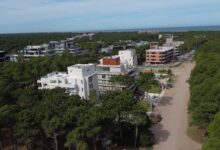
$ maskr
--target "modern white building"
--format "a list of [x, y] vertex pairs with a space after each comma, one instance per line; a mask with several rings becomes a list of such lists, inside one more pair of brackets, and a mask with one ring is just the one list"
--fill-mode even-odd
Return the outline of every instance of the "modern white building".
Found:
[[56, 72], [48, 74], [37, 81], [39, 90], [40, 89], [53, 89], [58, 87], [66, 89], [66, 92], [71, 94], [78, 95], [83, 99], [89, 99], [90, 92], [93, 90], [95, 90], [98, 95], [98, 87], [97, 82], [98, 84], [97, 77], [96, 68], [94, 64], [76, 64], [78, 65], [74, 65], [67, 68], [67, 73], [60, 72]]
[[125, 50], [119, 51], [119, 54], [118, 52], [120, 59], [120, 63], [128, 66], [132, 66], [136, 67], [137, 65], [137, 58], [136, 51], [133, 49], [128, 49], [130, 50]]
[[69, 39], [65, 40], [61, 40], [60, 42], [56, 41], [50, 41], [49, 43], [49, 47], [54, 50], [57, 54], [60, 54], [64, 52], [65, 50], [69, 52], [70, 53], [74, 53], [79, 52], [80, 48], [80, 47], [71, 40]]
[[98, 82], [99, 93], [101, 94], [105, 94], [107, 90], [108, 91], [112, 91], [117, 90], [121, 91], [125, 89], [135, 90], [136, 87], [134, 83], [128, 85], [124, 85], [113, 83], [111, 81], [111, 77], [115, 75], [127, 75], [131, 77], [135, 77], [137, 74], [136, 70], [137, 62], [137, 58], [135, 50], [121, 50], [123, 51], [119, 51], [119, 55], [114, 56], [110, 57], [105, 57], [100, 60], [100, 64], [98, 66], [97, 64]]
[[109, 47], [101, 48], [101, 52], [105, 52], [108, 53], [113, 51], [114, 46], [112, 45], [107, 46]]
[[24, 58], [28, 59], [32, 57], [48, 56], [52, 56], [55, 55], [55, 51], [51, 49], [49, 49], [49, 45], [47, 44], [44, 44], [40, 45], [30, 45], [21, 50], [19, 50], [17, 51], [17, 55], [14, 56], [22, 55]]

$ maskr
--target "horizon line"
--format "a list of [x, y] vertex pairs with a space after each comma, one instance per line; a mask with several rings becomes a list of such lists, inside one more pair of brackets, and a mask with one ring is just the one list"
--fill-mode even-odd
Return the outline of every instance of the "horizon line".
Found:
[[[48, 31], [31, 32], [12, 32], [0, 33], [0, 35], [13, 34], [29, 34], [46, 33], [85, 33], [92, 32], [96, 33], [105, 32], [137, 32], [141, 30], [145, 30], [150, 32], [181, 32], [198, 31], [220, 31], [220, 26], [220, 25], [194, 25], [192, 26], [179, 26], [155, 27], [141, 27], [127, 28], [109, 29], [105, 29], [97, 30], [99, 29], [93, 30], [84, 30], [66, 31], [52, 31], [46, 32]], [[201, 29], [184, 30], [180, 31], [176, 30], [171, 31], [170, 29], [174, 29], [189, 28], [204, 28], [207, 27], [219, 27], [219, 29], [216, 30], [206, 29], [201, 30]], [[163, 30], [165, 31], [162, 31]]]

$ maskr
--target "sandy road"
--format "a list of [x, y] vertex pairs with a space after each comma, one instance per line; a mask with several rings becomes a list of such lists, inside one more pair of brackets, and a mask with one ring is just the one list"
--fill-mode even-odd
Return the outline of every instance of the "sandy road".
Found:
[[166, 90], [164, 97], [158, 105], [157, 108], [163, 118], [163, 120], [152, 129], [155, 135], [157, 142], [154, 147], [154, 150], [200, 150], [202, 145], [190, 139], [186, 134], [188, 125], [188, 121], [187, 106], [189, 99], [190, 95], [189, 90], [189, 84], [186, 82], [190, 76], [191, 71], [194, 67], [195, 64], [190, 62], [186, 62], [177, 68], [173, 69], [174, 74], [178, 75], [177, 76], [177, 80], [174, 87], [168, 90]]

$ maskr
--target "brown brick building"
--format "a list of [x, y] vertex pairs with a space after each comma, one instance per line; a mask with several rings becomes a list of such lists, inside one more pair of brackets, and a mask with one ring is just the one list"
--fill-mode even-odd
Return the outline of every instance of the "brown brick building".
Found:
[[171, 63], [174, 59], [175, 51], [174, 47], [154, 47], [156, 48], [146, 50], [146, 63], [149, 64], [164, 64]]

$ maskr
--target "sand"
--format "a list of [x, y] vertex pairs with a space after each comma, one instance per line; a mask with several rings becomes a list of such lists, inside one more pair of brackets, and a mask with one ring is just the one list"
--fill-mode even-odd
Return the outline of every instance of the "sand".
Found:
[[188, 116], [187, 107], [190, 96], [189, 85], [187, 82], [190, 76], [191, 70], [195, 67], [195, 63], [190, 62], [186, 62], [177, 68], [173, 69], [174, 74], [178, 75], [177, 76], [177, 80], [174, 87], [168, 90], [166, 90], [164, 97], [159, 104], [158, 103], [157, 109], [162, 116], [163, 117], [162, 121], [158, 124], [154, 126], [152, 130], [155, 135], [156, 141], [157, 142], [154, 146], [154, 150], [200, 150], [201, 148], [201, 144], [196, 142], [192, 140], [187, 136], [188, 120]]

